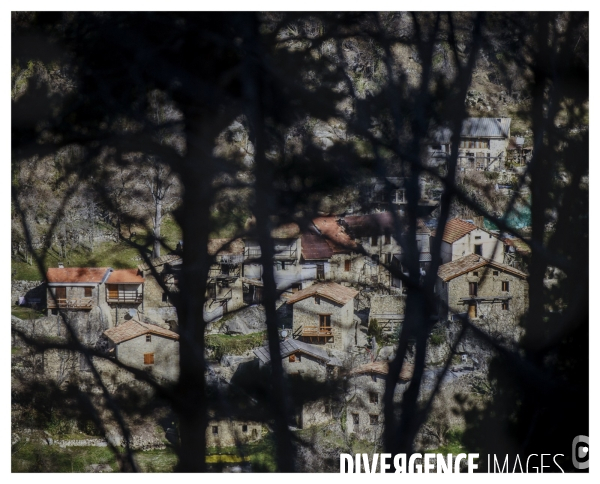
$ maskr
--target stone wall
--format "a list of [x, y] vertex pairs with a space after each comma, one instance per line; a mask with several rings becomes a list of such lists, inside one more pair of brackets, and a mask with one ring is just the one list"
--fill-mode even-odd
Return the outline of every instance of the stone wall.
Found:
[[316, 305], [315, 297], [309, 297], [297, 302], [293, 304], [293, 333], [300, 332], [302, 327], [311, 326], [319, 327], [319, 314], [329, 314], [333, 336], [326, 341], [325, 347], [338, 350], [345, 350], [352, 346], [354, 341], [353, 304], [353, 300], [343, 306], [327, 299], [323, 297], [320, 298], [320, 303]]
[[[371, 441], [377, 441], [381, 438], [383, 431], [383, 397], [385, 389], [385, 375], [374, 374], [360, 374], [352, 376], [348, 379], [348, 388], [346, 396], [346, 429], [347, 435], [356, 434], [359, 438]], [[409, 383], [398, 382], [394, 396], [395, 403], [401, 402], [402, 396]], [[376, 402], [371, 402], [371, 394], [377, 398]], [[372, 422], [371, 416], [376, 417], [376, 422]], [[358, 418], [358, 424], [354, 422]]]
[[311, 356], [301, 352], [297, 352], [294, 356], [296, 361], [291, 362], [289, 357], [282, 358], [282, 365], [285, 372], [290, 375], [296, 374], [304, 377], [313, 378], [319, 381], [324, 381], [327, 377], [327, 366], [324, 362]]
[[[487, 266], [460, 276], [453, 279], [447, 283], [447, 303], [452, 313], [464, 313], [468, 311], [468, 302], [462, 302], [461, 298], [469, 298], [469, 282], [477, 282], [477, 297], [511, 296], [508, 310], [502, 310], [502, 300], [477, 302], [477, 324], [488, 329], [494, 334], [504, 334], [508, 336], [513, 335], [521, 317], [527, 310], [528, 304], [528, 286], [527, 281], [518, 276], [502, 270]], [[509, 282], [509, 292], [502, 292], [502, 282]], [[450, 313], [445, 317], [450, 318]], [[475, 277], [474, 272], [479, 273]]]
[[[115, 351], [116, 358], [123, 363], [132, 367], [149, 371], [154, 376], [168, 380], [174, 381], [178, 378], [179, 372], [179, 343], [178, 341], [153, 334], [150, 341], [145, 340], [147, 335], [143, 335], [124, 342], [116, 346]], [[144, 364], [144, 353], [154, 353], [154, 364]]]
[[26, 297], [28, 299], [41, 299], [40, 306], [44, 307], [46, 303], [45, 294], [45, 283], [38, 281], [12, 280], [11, 283], [11, 305], [18, 305], [18, 301], [20, 296]]
[[206, 430], [206, 439], [207, 447], [229, 447], [245, 443], [256, 441], [262, 439], [262, 424], [255, 422], [251, 422], [231, 420], [210, 420]]

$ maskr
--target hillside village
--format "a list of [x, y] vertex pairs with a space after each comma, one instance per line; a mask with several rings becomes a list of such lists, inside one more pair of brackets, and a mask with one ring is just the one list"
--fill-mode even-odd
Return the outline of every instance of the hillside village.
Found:
[[[273, 267], [279, 298], [277, 303], [282, 364], [287, 375], [323, 382], [343, 378], [348, 386], [343, 401], [314, 400], [295, 409], [294, 421], [297, 429], [334, 425], [347, 437], [377, 443], [382, 438], [385, 377], [405, 315], [406, 291], [402, 279], [391, 272], [406, 272], [402, 224], [406, 202], [403, 178], [366, 179], [370, 209], [349, 206], [344, 213], [318, 216], [304, 231], [296, 224], [286, 224], [271, 231], [276, 252]], [[179, 372], [179, 338], [177, 316], [172, 300], [181, 283], [182, 242], [175, 251], [129, 269], [105, 267], [70, 267], [64, 264], [48, 268], [44, 282], [23, 284], [13, 282], [12, 303], [43, 311], [44, 316], [34, 320], [13, 318], [13, 324], [28, 334], [59, 338], [67, 336], [63, 316], [86, 346], [105, 352], [107, 359], [94, 358], [94, 364], [103, 376], [113, 376], [110, 392], [137, 379], [111, 363], [111, 359], [146, 372], [158, 381], [176, 383]], [[522, 241], [488, 227], [481, 216], [473, 219], [451, 218], [444, 229], [435, 293], [439, 306], [436, 328], [430, 337], [427, 361], [430, 380], [440, 371], [461, 318], [466, 318], [487, 331], [514, 343], [520, 335], [519, 320], [528, 311], [528, 247]], [[207, 349], [211, 378], [232, 386], [247, 372], [268, 370], [271, 358], [265, 339], [266, 319], [262, 308], [263, 274], [260, 245], [254, 238], [210, 239], [209, 252], [213, 262], [208, 275], [204, 315], [208, 335], [225, 335], [254, 343], [232, 354]], [[526, 165], [528, 151], [522, 138], [510, 137], [510, 118], [471, 118], [465, 121], [461, 138], [458, 168], [461, 173], [494, 172], [499, 175], [488, 183], [498, 192], [500, 182]], [[48, 349], [35, 357], [32, 371], [65, 386], [70, 381], [90, 381], [90, 368], [84, 357], [70, 357], [59, 350]], [[210, 447], [225, 447], [262, 440], [270, 430], [246, 417], [224, 419], [214, 416], [205, 433]], [[484, 373], [491, 351], [468, 339], [459, 345], [446, 385], [452, 390]], [[437, 199], [422, 199], [416, 234], [421, 277], [427, 276], [432, 258], [431, 242], [436, 234]], [[429, 149], [430, 162], [437, 167], [449, 152], [449, 133], [438, 133]], [[395, 400], [400, 401], [412, 374], [413, 365], [409, 354], [398, 377]], [[422, 446], [441, 444], [423, 434]], [[384, 187], [392, 185], [391, 204], [386, 201]], [[26, 371], [16, 358], [13, 371]], [[168, 430], [160, 439], [173, 436], [173, 428]]]

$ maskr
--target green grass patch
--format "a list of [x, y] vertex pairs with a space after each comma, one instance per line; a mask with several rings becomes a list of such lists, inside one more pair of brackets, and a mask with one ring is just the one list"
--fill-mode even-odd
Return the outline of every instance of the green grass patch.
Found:
[[216, 359], [221, 359], [224, 354], [241, 355], [247, 351], [262, 345], [266, 336], [266, 332], [260, 332], [258, 333], [252, 333], [245, 335], [234, 335], [212, 334], [206, 336], [206, 345], [207, 349], [212, 350]]
[[462, 438], [463, 432], [457, 429], [451, 429], [446, 433], [445, 437], [446, 441], [444, 445], [432, 450], [428, 450], [428, 452], [435, 453], [439, 453], [444, 455], [451, 454], [454, 456], [458, 455], [460, 453], [468, 453], [462, 442]]
[[[67, 267], [111, 267], [116, 269], [135, 268], [140, 264], [140, 252], [137, 247], [132, 247], [127, 241], [121, 240], [117, 242], [108, 241], [96, 244], [93, 250], [86, 247], [80, 247], [70, 252], [66, 258], [61, 256], [59, 251], [54, 247], [47, 252], [43, 260], [44, 267], [57, 267], [58, 262], [64, 262]], [[11, 267], [13, 280], [42, 280], [43, 276], [35, 263], [31, 265], [22, 260], [13, 260]], [[161, 228], [161, 235], [168, 247], [175, 249], [177, 243], [182, 237], [181, 230], [172, 217], [167, 216], [163, 220]], [[138, 229], [135, 235], [131, 237], [131, 242], [141, 246], [147, 255], [151, 255], [151, 245], [144, 229]], [[161, 253], [164, 254], [170, 252], [163, 247]]]
[[31, 308], [23, 307], [14, 307], [10, 310], [12, 315], [23, 320], [34, 319], [38, 319], [43, 317], [46, 315], [41, 311], [35, 310]]

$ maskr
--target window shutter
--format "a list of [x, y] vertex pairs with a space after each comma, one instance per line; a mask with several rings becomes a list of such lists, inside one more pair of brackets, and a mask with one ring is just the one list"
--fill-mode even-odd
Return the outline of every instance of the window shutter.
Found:
[[144, 364], [148, 365], [150, 364], [154, 364], [154, 353], [147, 353], [145, 354], [144, 355]]

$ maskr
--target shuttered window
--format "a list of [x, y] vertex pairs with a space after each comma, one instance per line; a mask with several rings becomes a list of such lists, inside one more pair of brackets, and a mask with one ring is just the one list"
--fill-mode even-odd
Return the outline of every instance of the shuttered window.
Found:
[[148, 353], [144, 354], [144, 364], [147, 365], [154, 364], [154, 353]]
[[507, 281], [503, 281], [502, 284], [502, 291], [507, 292], [509, 291], [509, 282]]
[[92, 297], [92, 287], [85, 287], [84, 290], [84, 297]]
[[346, 260], [345, 263], [345, 271], [348, 272], [351, 270], [351, 260]]

